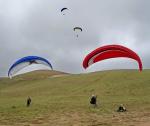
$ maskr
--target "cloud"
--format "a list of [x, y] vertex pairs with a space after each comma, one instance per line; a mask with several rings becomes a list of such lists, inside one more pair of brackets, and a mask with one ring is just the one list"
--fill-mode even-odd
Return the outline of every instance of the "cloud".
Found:
[[[88, 0], [54, 0], [25, 0], [27, 1], [19, 0], [6, 0], [4, 1], [0, 0], [0, 5], [1, 9], [0, 16], [0, 54], [1, 60], [0, 69], [0, 76], [6, 76], [8, 69], [13, 62], [22, 57], [30, 55], [38, 55], [48, 59], [52, 62], [55, 69], [67, 72], [78, 73], [85, 72], [82, 67], [82, 61], [85, 56], [91, 51], [96, 48], [103, 45], [110, 44], [120, 44], [132, 49], [138, 53], [142, 59], [144, 68], [150, 68], [149, 61], [149, 49], [150, 45], [149, 43], [150, 21], [149, 8], [150, 0], [114, 0], [94, 0], [96, 1]], [[119, 64], [123, 62], [123, 66], [118, 68], [125, 68], [125, 64], [131, 64], [130, 60], [120, 60], [112, 60], [104, 61], [92, 66], [89, 71], [92, 71], [106, 69], [117, 69]], [[79, 37], [77, 39], [76, 35], [77, 33], [73, 31], [73, 28], [77, 26], [82, 26], [83, 32], [79, 33]], [[66, 15], [62, 15], [60, 11], [62, 7], [68, 7], [68, 11]], [[129, 68], [137, 68], [137, 65], [133, 63]], [[111, 62], [115, 62], [112, 65]]]

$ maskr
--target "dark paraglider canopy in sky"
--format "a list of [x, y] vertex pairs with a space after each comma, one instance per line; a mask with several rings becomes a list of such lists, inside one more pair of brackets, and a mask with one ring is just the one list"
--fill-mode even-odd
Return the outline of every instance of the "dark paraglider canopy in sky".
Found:
[[64, 10], [68, 10], [68, 8], [62, 8], [61, 11], [62, 13]]
[[74, 27], [73, 31], [74, 29], [74, 31], [79, 30], [82, 32], [83, 31], [81, 27]]

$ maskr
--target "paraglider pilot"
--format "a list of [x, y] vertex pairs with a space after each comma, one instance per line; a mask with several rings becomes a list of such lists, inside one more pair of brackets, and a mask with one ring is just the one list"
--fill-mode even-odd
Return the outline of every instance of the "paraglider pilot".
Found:
[[97, 95], [92, 95], [90, 99], [90, 104], [92, 104], [95, 108], [97, 105]]
[[118, 108], [117, 112], [125, 112], [126, 110], [126, 108], [122, 105], [124, 104], [120, 104], [119, 108]]
[[27, 99], [27, 107], [29, 107], [31, 103], [31, 98], [29, 96]]

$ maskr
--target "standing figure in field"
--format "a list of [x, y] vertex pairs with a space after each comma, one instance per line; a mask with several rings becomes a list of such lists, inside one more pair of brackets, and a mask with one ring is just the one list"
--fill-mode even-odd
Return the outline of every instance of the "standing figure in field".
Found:
[[91, 104], [95, 107], [97, 107], [97, 95], [92, 95], [90, 99], [90, 104]]
[[27, 107], [29, 107], [31, 103], [31, 98], [29, 96], [27, 99]]

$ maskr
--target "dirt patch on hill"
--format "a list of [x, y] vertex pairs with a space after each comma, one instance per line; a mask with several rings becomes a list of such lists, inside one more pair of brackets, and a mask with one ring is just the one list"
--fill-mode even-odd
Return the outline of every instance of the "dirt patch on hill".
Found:
[[29, 123], [28, 124], [26, 123], [20, 125], [29, 126], [50, 126], [48, 125], [57, 126], [150, 126], [150, 113], [127, 113], [129, 112], [123, 113], [119, 113], [115, 112], [112, 114], [108, 114], [102, 115], [94, 113], [75, 112], [74, 112], [65, 112], [61, 113], [51, 113], [47, 115], [39, 117], [36, 118]]

